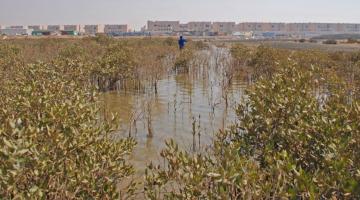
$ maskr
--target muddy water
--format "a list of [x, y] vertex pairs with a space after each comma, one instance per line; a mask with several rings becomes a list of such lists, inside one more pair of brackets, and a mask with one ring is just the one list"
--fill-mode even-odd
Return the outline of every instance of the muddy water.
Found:
[[[157, 94], [151, 89], [145, 90], [145, 92], [129, 91], [118, 91], [105, 93], [102, 98], [105, 104], [105, 113], [118, 113], [121, 120], [121, 129], [119, 133], [119, 137], [133, 136], [138, 143], [131, 159], [136, 169], [138, 174], [142, 174], [147, 164], [151, 162], [161, 163], [159, 153], [165, 146], [165, 141], [172, 138], [183, 148], [190, 151], [204, 151], [211, 143], [215, 133], [231, 124], [236, 120], [235, 109], [244, 94], [244, 90], [248, 84], [247, 76], [233, 77], [231, 83], [229, 83], [229, 73], [230, 65], [222, 63], [221, 57], [226, 57], [226, 52], [222, 53], [217, 49], [213, 49], [208, 52], [203, 52], [203, 55], [207, 56], [206, 66], [202, 66], [200, 70], [192, 70], [188, 73], [170, 72], [157, 82]], [[192, 67], [197, 67], [196, 64]]]

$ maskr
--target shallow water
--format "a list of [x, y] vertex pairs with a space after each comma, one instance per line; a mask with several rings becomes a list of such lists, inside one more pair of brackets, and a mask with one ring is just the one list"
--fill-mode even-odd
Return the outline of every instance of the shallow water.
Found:
[[[196, 70], [192, 70], [188, 73], [181, 73], [169, 72], [165, 77], [158, 81], [158, 91], [156, 95], [154, 90], [149, 89], [144, 92], [130, 91], [122, 91], [110, 92], [103, 94], [102, 99], [105, 104], [105, 113], [118, 113], [121, 121], [121, 129], [119, 133], [119, 137], [125, 137], [130, 136], [135, 137], [138, 143], [131, 157], [131, 161], [139, 175], [143, 173], [145, 168], [150, 162], [157, 163], [161, 163], [159, 153], [165, 146], [165, 141], [172, 138], [183, 148], [190, 151], [202, 151], [212, 143], [212, 139], [215, 133], [231, 124], [235, 122], [236, 118], [235, 110], [237, 105], [240, 101], [249, 82], [246, 76], [240, 76], [244, 78], [232, 78], [231, 84], [227, 84], [228, 77], [223, 73], [228, 70], [229, 65], [223, 64], [220, 65], [215, 57], [228, 56], [224, 52], [219, 56], [219, 49], [213, 49], [208, 52], [203, 52], [207, 57], [208, 61], [206, 66]], [[193, 134], [195, 130], [195, 141]], [[150, 133], [153, 137], [148, 137]]]

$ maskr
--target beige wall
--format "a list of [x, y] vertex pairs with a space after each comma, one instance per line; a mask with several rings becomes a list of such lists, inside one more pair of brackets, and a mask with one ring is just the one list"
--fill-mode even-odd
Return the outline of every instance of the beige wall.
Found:
[[171, 32], [179, 30], [180, 22], [178, 21], [148, 21], [147, 25], [148, 31], [155, 32]]
[[248, 32], [253, 31], [265, 31], [266, 29], [265, 27], [267, 26], [266, 23], [257, 23], [247, 22], [243, 22], [245, 23], [241, 23], [236, 26], [240, 27], [237, 29], [240, 31]]
[[214, 22], [212, 25], [212, 30], [213, 32], [224, 33], [231, 33], [235, 31], [236, 29], [236, 23], [234, 22]]
[[128, 26], [126, 25], [119, 25], [111, 24], [113, 25], [108, 24], [104, 26], [104, 33], [114, 33], [127, 32], [128, 30]]
[[198, 32], [210, 32], [212, 27], [212, 23], [210, 22], [189, 22], [188, 25], [189, 31]]

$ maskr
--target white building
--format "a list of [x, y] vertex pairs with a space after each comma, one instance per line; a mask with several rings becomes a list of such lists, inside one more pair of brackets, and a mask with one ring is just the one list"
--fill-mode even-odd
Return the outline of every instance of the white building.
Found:
[[3, 28], [5, 29], [0, 29], [0, 35], [14, 36], [27, 35], [31, 35], [33, 30], [32, 29], [16, 28]]
[[179, 24], [179, 26], [177, 32], [189, 32], [189, 28], [188, 24]]
[[344, 32], [349, 33], [360, 33], [360, 24], [343, 24], [343, 26]]

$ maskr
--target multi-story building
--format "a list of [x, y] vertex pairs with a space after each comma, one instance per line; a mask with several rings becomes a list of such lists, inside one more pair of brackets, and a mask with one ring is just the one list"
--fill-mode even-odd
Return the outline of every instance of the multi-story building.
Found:
[[[337, 33], [339, 32], [339, 28], [337, 24], [321, 23], [317, 24], [315, 24], [316, 27], [315, 28], [316, 32], [323, 33]], [[309, 24], [310, 27], [313, 24]], [[311, 31], [313, 31], [312, 29]]]
[[343, 26], [344, 32], [349, 33], [360, 33], [360, 24], [343, 24]]
[[78, 25], [64, 25], [63, 28], [64, 26], [63, 30], [66, 31], [80, 31], [80, 26]]
[[211, 32], [212, 24], [211, 22], [189, 22], [188, 24], [188, 28], [190, 32], [201, 32], [199, 33]]
[[19, 25], [13, 25], [6, 28], [15, 29], [27, 29], [27, 26]]
[[178, 30], [179, 30], [180, 22], [178, 21], [148, 21], [147, 26], [149, 32], [150, 32], [169, 33], [174, 32]]
[[30, 25], [29, 24], [28, 29], [32, 29], [33, 31], [37, 31], [42, 30], [42, 29], [40, 25]]
[[61, 29], [61, 25], [47, 25], [47, 29], [46, 30], [55, 32], [56, 31], [60, 31]]
[[105, 34], [114, 35], [120, 35], [127, 32], [128, 31], [128, 27], [129, 26], [125, 25], [108, 24], [104, 26], [104, 32]]
[[286, 24], [284, 23], [268, 23], [270, 33], [271, 32], [285, 32], [286, 30]]
[[[201, 36], [208, 35], [222, 35], [252, 33], [250, 34], [268, 37], [281, 35], [293, 37], [305, 37], [328, 34], [355, 33], [360, 34], [360, 24], [328, 23], [283, 23], [247, 22], [236, 24], [233, 22], [213, 22], [204, 21], [184, 23], [180, 24], [180, 21], [147, 21], [147, 29], [142, 27], [142, 32], [148, 31], [154, 34], [162, 34], [183, 33]], [[63, 25], [50, 25], [46, 26], [36, 25], [24, 26], [20, 25], [12, 26], [0, 26], [2, 30], [2, 34], [13, 35], [25, 35], [29, 33], [25, 29], [36, 31], [42, 34], [42, 30], [58, 34], [62, 31], [68, 33], [83, 32], [89, 35], [94, 35], [97, 33], [103, 33], [116, 36], [117, 35], [125, 35], [129, 30], [127, 25], [113, 24], [109, 24], [107, 25]]]
[[90, 35], [94, 35], [98, 33], [99, 31], [99, 25], [85, 25], [84, 28], [84, 33]]
[[232, 33], [237, 29], [235, 28], [236, 24], [235, 22], [214, 22], [212, 25], [212, 31], [215, 32], [222, 34], [230, 34]]
[[294, 33], [300, 33], [309, 31], [309, 25], [304, 23], [291, 23], [287, 24], [287, 32]]
[[236, 25], [236, 31], [251, 32], [273, 32], [290, 33], [313, 34], [332, 34], [341, 33], [360, 32], [360, 25], [354, 24], [349, 24], [327, 23], [240, 23]]
[[265, 27], [270, 27], [266, 24], [268, 23], [258, 23], [254, 22], [256, 23], [250, 22], [246, 22], [238, 24], [236, 29], [237, 31], [248, 32], [260, 32], [269, 31], [265, 29], [267, 28]]
[[189, 32], [189, 25], [187, 24], [179, 24], [179, 28], [178, 28], [177, 32]]
[[3, 28], [5, 29], [0, 29], [0, 35], [16, 36], [19, 35], [31, 35], [32, 33], [32, 29], [18, 28]]

